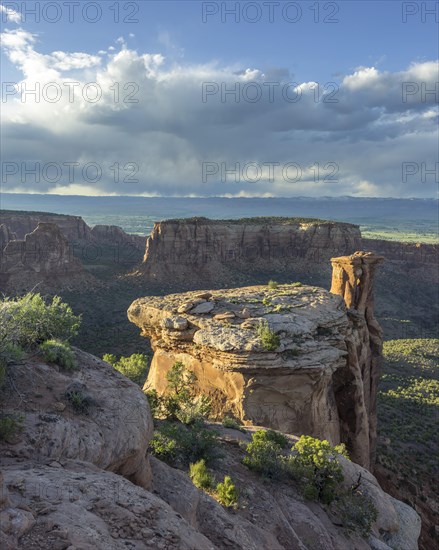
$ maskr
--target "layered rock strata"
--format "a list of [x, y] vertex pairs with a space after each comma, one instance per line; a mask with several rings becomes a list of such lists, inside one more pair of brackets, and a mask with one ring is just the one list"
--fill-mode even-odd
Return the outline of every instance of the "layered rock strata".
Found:
[[40, 223], [35, 230], [25, 236], [23, 240], [9, 239], [0, 253], [0, 283], [3, 290], [12, 291], [28, 290], [37, 285], [44, 287], [53, 287], [62, 288], [66, 286], [77, 286], [91, 281], [92, 277], [86, 274], [79, 260], [74, 257], [68, 242], [56, 224], [48, 223]]
[[376, 402], [379, 380], [381, 372], [383, 336], [381, 328], [374, 315], [373, 283], [377, 266], [385, 259], [372, 253], [358, 252], [350, 256], [334, 258], [331, 261], [333, 268], [331, 292], [342, 296], [346, 305], [348, 316], [352, 325], [352, 334], [345, 340], [348, 352], [347, 368], [336, 372], [334, 379], [334, 387], [343, 439], [351, 449], [355, 450], [355, 458], [357, 462], [373, 466], [375, 462], [377, 427]]
[[1, 211], [1, 223], [8, 227], [9, 231], [15, 233], [17, 239], [23, 239], [37, 227], [39, 223], [49, 223], [56, 224], [75, 252], [79, 254], [82, 247], [88, 244], [103, 245], [111, 245], [130, 246], [137, 250], [144, 252], [145, 246], [145, 237], [127, 234], [124, 230], [117, 226], [97, 225], [92, 228], [79, 216], [35, 212]]
[[[166, 374], [176, 361], [181, 361], [197, 375], [198, 392], [208, 394], [212, 400], [214, 416], [221, 417], [226, 413], [234, 415], [246, 424], [264, 425], [287, 433], [306, 434], [327, 439], [332, 443], [346, 442], [354, 461], [371, 469], [376, 433], [375, 404], [376, 389], [370, 389], [377, 376], [377, 356], [380, 352], [379, 329], [373, 318], [371, 297], [374, 265], [379, 261], [374, 255], [359, 254], [342, 264], [342, 280], [350, 281], [357, 302], [350, 302], [346, 285], [334, 286], [332, 294], [320, 288], [293, 284], [275, 287], [260, 286], [142, 298], [132, 304], [128, 312], [129, 319], [142, 329], [142, 334], [151, 339], [154, 356], [145, 388], [154, 388], [160, 393], [166, 392]], [[260, 327], [267, 327], [276, 345], [268, 346], [264, 341]], [[342, 296], [348, 300], [348, 307], [359, 306], [348, 313]], [[335, 280], [340, 275], [336, 269]]]
[[156, 223], [147, 241], [144, 260], [139, 272], [152, 281], [185, 281], [187, 285], [194, 281], [211, 281], [223, 283], [232, 279], [234, 272], [253, 273], [259, 271], [307, 268], [307, 265], [325, 263], [331, 256], [352, 253], [359, 248], [361, 239], [359, 227], [353, 224], [290, 218], [256, 218], [237, 220], [211, 220], [204, 218], [181, 220], [170, 220]]

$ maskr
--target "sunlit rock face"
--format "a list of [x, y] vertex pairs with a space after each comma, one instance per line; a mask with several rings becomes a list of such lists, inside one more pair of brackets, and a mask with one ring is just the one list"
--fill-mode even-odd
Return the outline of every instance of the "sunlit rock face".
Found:
[[[381, 333], [373, 315], [372, 291], [374, 255], [357, 255], [337, 262], [334, 277], [349, 283], [355, 296], [360, 296], [358, 302], [349, 301], [348, 284], [333, 285], [332, 293], [317, 287], [296, 285], [258, 286], [203, 292], [190, 292], [159, 297], [146, 297], [135, 301], [128, 310], [128, 318], [142, 329], [142, 334], [151, 339], [154, 355], [146, 386], [162, 393], [166, 391], [166, 373], [177, 360], [197, 374], [199, 392], [211, 396], [214, 416], [220, 418], [226, 414], [233, 414], [246, 424], [264, 425], [287, 433], [306, 434], [328, 439], [332, 443], [346, 442], [355, 461], [369, 469], [372, 465], [376, 434], [375, 399], [381, 346]], [[273, 345], [264, 344], [259, 328], [262, 323], [275, 335]], [[363, 275], [357, 273], [364, 262]], [[348, 299], [349, 311], [343, 298]]]
[[327, 266], [331, 256], [352, 253], [360, 247], [361, 235], [358, 226], [345, 223], [290, 218], [254, 218], [238, 220], [211, 220], [203, 218], [180, 220], [169, 220], [156, 223], [146, 242], [146, 249], [143, 263], [138, 272], [152, 282], [178, 284], [180, 288], [193, 288], [195, 284], [204, 289], [209, 283], [216, 288], [220, 285], [234, 285], [241, 275], [275, 271], [302, 271], [317, 264]]

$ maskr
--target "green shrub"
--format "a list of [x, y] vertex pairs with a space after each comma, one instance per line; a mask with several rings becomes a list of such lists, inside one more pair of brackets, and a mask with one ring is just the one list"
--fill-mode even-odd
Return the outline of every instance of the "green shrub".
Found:
[[228, 507], [235, 507], [238, 502], [238, 492], [230, 476], [224, 476], [224, 483], [218, 483], [216, 487], [216, 498], [223, 506]]
[[85, 391], [85, 387], [82, 383], [75, 381], [68, 387], [64, 394], [65, 398], [70, 402], [74, 410], [79, 414], [88, 415], [92, 406], [96, 404], [92, 397], [88, 395]]
[[282, 441], [275, 436], [281, 435], [271, 430], [259, 430], [252, 435], [252, 442], [246, 446], [246, 455], [243, 460], [244, 464], [251, 469], [258, 472], [271, 479], [280, 479], [285, 477], [285, 470], [282, 457]]
[[157, 390], [153, 389], [145, 390], [143, 391], [147, 398], [153, 418], [159, 418], [161, 413], [161, 398], [158, 394]]
[[337, 497], [331, 504], [331, 509], [342, 522], [343, 528], [362, 537], [366, 538], [370, 536], [372, 528], [372, 524], [377, 520], [377, 510], [372, 501], [368, 496], [357, 490], [352, 492], [346, 492]]
[[325, 503], [329, 503], [336, 497], [336, 489], [343, 479], [342, 469], [338, 459], [339, 454], [346, 456], [344, 445], [333, 447], [325, 440], [321, 440], [308, 436], [302, 435], [292, 448], [298, 454], [288, 457], [286, 464], [290, 475], [300, 483], [305, 497], [314, 500], [320, 500]]
[[128, 357], [121, 357], [118, 359], [114, 354], [106, 354], [103, 356], [103, 360], [109, 363], [122, 374], [141, 387], [142, 387], [148, 375], [149, 365], [148, 357], [144, 354], [135, 353]]
[[285, 448], [288, 444], [288, 438], [283, 434], [271, 429], [266, 430], [258, 430], [254, 435], [254, 441], [261, 441], [263, 440], [270, 441], [280, 446], [280, 448]]
[[216, 457], [217, 453], [217, 442], [218, 434], [216, 431], [207, 429], [202, 421], [197, 420], [190, 425], [185, 425], [178, 422], [164, 421], [158, 425], [150, 442], [150, 447], [153, 454], [158, 458], [172, 465], [179, 466], [186, 466], [190, 463], [203, 459], [208, 463]]
[[178, 435], [169, 427], [162, 425], [161, 427], [155, 430], [152, 438], [149, 443], [149, 446], [153, 455], [169, 464], [175, 464], [175, 463], [181, 454], [181, 450], [177, 443], [177, 439]]
[[22, 429], [22, 425], [24, 418], [23, 416], [2, 415], [0, 418], [0, 441], [8, 442], [12, 441], [13, 437], [18, 431]]
[[58, 340], [47, 340], [40, 345], [40, 350], [42, 351], [44, 359], [48, 362], [56, 364], [67, 370], [73, 370], [79, 368], [73, 352], [69, 345]]
[[261, 321], [258, 327], [258, 337], [260, 338], [263, 349], [267, 351], [274, 351], [279, 347], [280, 343], [280, 339], [278, 335], [273, 331], [269, 328], [267, 320], [266, 322]]
[[279, 283], [275, 282], [277, 281], [271, 280], [268, 283], [268, 287], [271, 289], [277, 289], [279, 287]]
[[235, 418], [229, 416], [225, 416], [222, 420], [222, 424], [224, 427], [241, 431], [245, 431], [239, 423]]
[[300, 282], [295, 282], [290, 285], [293, 287], [300, 287], [304, 285]]
[[209, 398], [204, 395], [197, 395], [195, 385], [197, 378], [194, 372], [187, 370], [181, 362], [176, 362], [171, 368], [166, 376], [168, 384], [166, 394], [161, 396], [154, 390], [149, 390], [145, 392], [148, 397], [153, 415], [157, 418], [171, 420], [178, 420], [186, 424], [191, 424], [208, 416], [211, 408], [211, 403]]
[[247, 447], [243, 463], [250, 468], [271, 479], [283, 479], [287, 478], [296, 480], [299, 484], [305, 497], [311, 500], [320, 500], [328, 504], [334, 499], [337, 486], [343, 480], [342, 469], [338, 459], [338, 454], [345, 454], [344, 446], [333, 447], [327, 442], [307, 436], [302, 436], [291, 449], [297, 453], [288, 457], [283, 451], [289, 441], [284, 435], [272, 430], [260, 430], [253, 434], [252, 441]]
[[74, 315], [70, 307], [61, 301], [60, 297], [56, 296], [47, 304], [39, 294], [28, 293], [22, 298], [3, 298], [0, 302], [0, 353], [9, 343], [26, 349], [30, 349], [49, 339], [68, 340], [77, 334], [80, 324], [80, 317]]
[[195, 463], [191, 463], [189, 467], [189, 476], [196, 487], [203, 490], [208, 490], [212, 488], [214, 483], [214, 479], [212, 475], [208, 472], [204, 458]]

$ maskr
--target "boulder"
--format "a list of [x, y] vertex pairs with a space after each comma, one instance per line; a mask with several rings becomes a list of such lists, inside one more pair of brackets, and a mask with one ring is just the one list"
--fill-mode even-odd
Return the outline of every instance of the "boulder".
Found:
[[[153, 424], [146, 398], [134, 383], [129, 381], [108, 364], [80, 350], [74, 351], [80, 369], [73, 371], [65, 371], [34, 358], [9, 370], [7, 386], [3, 391], [2, 400], [2, 413], [16, 415], [17, 395], [21, 395], [22, 403], [19, 411], [23, 418], [23, 426], [16, 439], [3, 445], [0, 451], [2, 457], [13, 456], [20, 460], [31, 460], [42, 464], [71, 459], [80, 460], [121, 475], [144, 487], [148, 487], [150, 483], [150, 470], [145, 448], [152, 435]], [[13, 389], [8, 393], [8, 386]]]

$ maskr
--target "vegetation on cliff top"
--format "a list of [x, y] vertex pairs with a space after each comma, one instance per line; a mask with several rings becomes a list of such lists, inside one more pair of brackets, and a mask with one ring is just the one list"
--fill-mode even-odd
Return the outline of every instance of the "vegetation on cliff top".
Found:
[[331, 220], [327, 220], [316, 218], [294, 217], [268, 216], [229, 219], [216, 219], [194, 216], [194, 217], [167, 219], [157, 223], [165, 224], [180, 223], [193, 223], [223, 225], [246, 224], [256, 224], [265, 225], [269, 224], [284, 225], [314, 224], [315, 225], [336, 225], [357, 228], [359, 228], [359, 225]]
[[3, 297], [0, 301], [0, 387], [4, 384], [8, 366], [21, 359], [25, 353], [34, 352], [39, 348], [42, 353], [48, 361], [58, 364], [63, 368], [72, 369], [76, 366], [68, 341], [77, 334], [81, 320], [80, 316], [74, 315], [72, 309], [57, 296], [46, 302], [40, 294], [29, 293], [22, 297], [12, 298]]

